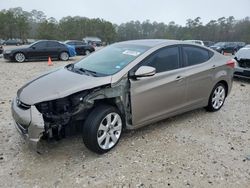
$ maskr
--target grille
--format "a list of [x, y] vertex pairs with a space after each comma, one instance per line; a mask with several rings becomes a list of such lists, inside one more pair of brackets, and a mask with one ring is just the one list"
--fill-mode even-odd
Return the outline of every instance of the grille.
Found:
[[250, 68], [250, 61], [241, 61], [240, 63], [239, 61], [239, 66], [243, 68]]

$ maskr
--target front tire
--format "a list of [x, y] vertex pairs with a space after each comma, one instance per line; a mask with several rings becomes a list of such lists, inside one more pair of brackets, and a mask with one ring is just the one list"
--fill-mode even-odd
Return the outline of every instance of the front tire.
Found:
[[109, 151], [117, 145], [121, 136], [122, 132], [123, 123], [122, 118], [119, 111], [114, 107], [109, 105], [100, 105], [94, 108], [94, 109], [89, 115], [85, 122], [83, 129], [83, 141], [87, 148], [96, 153], [101, 154], [105, 153]]
[[17, 62], [21, 63], [25, 61], [25, 55], [23, 53], [19, 52], [17, 53], [16, 53], [14, 57], [16, 62]]
[[220, 109], [223, 105], [226, 97], [226, 88], [224, 84], [220, 83], [219, 83], [217, 84], [216, 84], [212, 91], [210, 95], [208, 106], [206, 108], [207, 111], [214, 112], [220, 110]]
[[64, 61], [68, 61], [69, 59], [69, 54], [66, 52], [61, 52], [59, 56], [60, 60]]

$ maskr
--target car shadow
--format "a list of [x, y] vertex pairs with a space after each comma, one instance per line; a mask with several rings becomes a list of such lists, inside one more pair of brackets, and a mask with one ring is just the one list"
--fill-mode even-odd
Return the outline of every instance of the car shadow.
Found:
[[[172, 127], [178, 126], [180, 124], [185, 124], [186, 121], [190, 121], [192, 117], [200, 116], [200, 117], [204, 116], [208, 114], [205, 109], [202, 108], [184, 113], [158, 122], [153, 124], [148, 125], [135, 130], [128, 130], [124, 131], [119, 144], [113, 149], [107, 153], [103, 155], [99, 155], [89, 150], [83, 143], [81, 134], [78, 131], [78, 134], [68, 137], [58, 141], [53, 140], [51, 141], [42, 140], [40, 143], [39, 148], [36, 154], [44, 157], [51, 158], [52, 155], [54, 159], [57, 158], [61, 158], [62, 155], [69, 155], [73, 158], [78, 158], [84, 156], [84, 160], [90, 160], [96, 158], [104, 157], [107, 155], [119, 154], [119, 148], [122, 147], [129, 147], [129, 144], [138, 138], [142, 138], [148, 134], [152, 134], [160, 132], [165, 129], [169, 129]], [[130, 150], [128, 148], [124, 150]]]
[[234, 77], [234, 81], [246, 84], [250, 84], [250, 78], [248, 79], [246, 78]]

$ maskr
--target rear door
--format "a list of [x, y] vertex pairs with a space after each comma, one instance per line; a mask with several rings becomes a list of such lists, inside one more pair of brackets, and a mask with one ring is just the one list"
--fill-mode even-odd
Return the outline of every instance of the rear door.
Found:
[[58, 58], [59, 56], [59, 54], [62, 48], [62, 44], [58, 43], [60, 42], [52, 41], [48, 41], [47, 43], [46, 54], [45, 58], [51, 57], [52, 58]]
[[213, 81], [215, 64], [212, 59], [213, 53], [211, 51], [201, 47], [189, 45], [182, 45], [183, 59], [185, 63], [185, 64], [187, 84], [187, 97], [186, 101], [187, 103], [191, 108], [197, 106], [203, 106], [207, 104], [207, 100], [211, 92], [211, 88], [213, 87]]
[[183, 78], [184, 76], [183, 70], [181, 69], [182, 65], [180, 55], [180, 48], [177, 46], [172, 46], [163, 48], [157, 51], [145, 59], [137, 66], [131, 70], [130, 74], [134, 74], [139, 67], [144, 65], [151, 66], [156, 68], [156, 73], [154, 76], [150, 77], [134, 79], [130, 79], [131, 87], [131, 101], [132, 115], [133, 125], [137, 125], [144, 124], [148, 122], [164, 118], [167, 114], [172, 113], [183, 107], [184, 105], [186, 89], [186, 80]]

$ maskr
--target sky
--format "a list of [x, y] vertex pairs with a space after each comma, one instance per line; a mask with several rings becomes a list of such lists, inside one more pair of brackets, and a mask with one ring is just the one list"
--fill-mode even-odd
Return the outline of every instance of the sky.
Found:
[[250, 0], [239, 0], [235, 1], [227, 0], [121, 0], [72, 0], [68, 1], [64, 0], [0, 0], [0, 9], [7, 9], [16, 7], [20, 7], [26, 11], [30, 11], [34, 9], [43, 11], [48, 17], [53, 17], [59, 20], [63, 17], [68, 16], [82, 16], [90, 18], [101, 18], [116, 24], [124, 23], [133, 20], [143, 21], [147, 20], [168, 23], [173, 20], [177, 24], [182, 25], [186, 25], [186, 20], [190, 18], [193, 19], [197, 17], [201, 17], [204, 24], [213, 19], [217, 19], [224, 16], [225, 17], [233, 16], [237, 19], [241, 19], [250, 16]]

